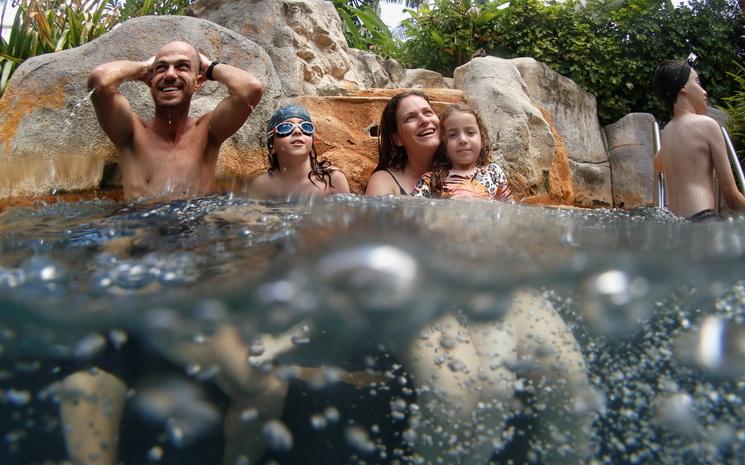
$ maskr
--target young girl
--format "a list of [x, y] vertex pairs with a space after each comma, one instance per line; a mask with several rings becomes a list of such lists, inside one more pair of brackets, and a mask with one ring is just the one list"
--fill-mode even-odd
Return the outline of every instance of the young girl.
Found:
[[418, 181], [411, 195], [429, 198], [475, 198], [505, 201], [513, 199], [504, 173], [498, 164], [489, 162], [490, 142], [482, 122], [474, 110], [465, 105], [455, 104], [446, 108], [440, 118], [440, 136], [445, 150], [440, 150], [436, 153], [432, 171], [424, 174]]
[[349, 193], [349, 185], [343, 173], [325, 160], [318, 161], [314, 141], [315, 127], [307, 110], [299, 104], [292, 104], [280, 108], [274, 113], [267, 126], [267, 140], [269, 164], [268, 172], [257, 177], [252, 183], [249, 189], [252, 193], [263, 196], [282, 197], [293, 195], [329, 195], [335, 193]]

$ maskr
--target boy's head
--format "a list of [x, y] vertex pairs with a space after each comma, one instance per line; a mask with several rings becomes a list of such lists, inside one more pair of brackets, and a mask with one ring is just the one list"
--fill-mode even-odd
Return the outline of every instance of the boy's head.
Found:
[[312, 123], [311, 117], [308, 111], [302, 106], [298, 104], [289, 104], [277, 109], [270, 119], [266, 127], [267, 135], [267, 147], [270, 155], [272, 154], [275, 132], [278, 125], [287, 120], [297, 118]]
[[655, 86], [657, 94], [671, 110], [675, 103], [680, 92], [688, 81], [692, 70], [692, 65], [687, 61], [668, 60], [659, 65], [656, 71], [655, 80]]

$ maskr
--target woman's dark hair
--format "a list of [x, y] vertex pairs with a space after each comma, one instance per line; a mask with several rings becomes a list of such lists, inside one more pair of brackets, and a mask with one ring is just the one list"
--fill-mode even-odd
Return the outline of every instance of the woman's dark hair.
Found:
[[491, 145], [488, 134], [482, 120], [474, 109], [469, 106], [461, 104], [451, 104], [439, 115], [440, 123], [440, 127], [441, 147], [445, 148], [436, 152], [433, 162], [431, 181], [431, 191], [434, 197], [440, 197], [442, 192], [444, 179], [448, 176], [449, 169], [452, 169], [452, 164], [448, 157], [446, 148], [447, 142], [445, 128], [445, 123], [449, 117], [456, 113], [464, 113], [473, 115], [476, 120], [481, 139], [481, 148], [476, 162], [477, 166], [482, 166], [488, 164], [490, 155]]
[[[317, 153], [315, 145], [315, 137], [313, 137], [314, 143], [311, 148], [310, 157], [310, 162], [311, 170], [308, 174], [308, 179], [314, 184], [316, 184], [316, 180], [322, 182], [327, 187], [333, 188], [334, 187], [331, 181], [331, 174], [334, 170], [331, 169], [331, 163], [327, 160], [318, 161]], [[276, 155], [273, 150], [268, 154], [269, 166], [268, 172], [271, 173], [279, 170], [280, 168], [278, 157]]]
[[421, 98], [430, 103], [429, 98], [423, 93], [417, 90], [410, 90], [394, 95], [386, 105], [383, 111], [378, 129], [378, 163], [374, 171], [378, 171], [390, 168], [403, 169], [408, 160], [408, 155], [404, 147], [398, 146], [393, 142], [393, 134], [398, 132], [396, 113], [401, 102], [406, 98], [412, 96], [416, 96]]

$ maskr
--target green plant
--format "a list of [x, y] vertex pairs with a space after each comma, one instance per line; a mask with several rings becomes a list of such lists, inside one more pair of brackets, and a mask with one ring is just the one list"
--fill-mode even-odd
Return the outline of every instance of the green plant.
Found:
[[422, 67], [450, 75], [455, 68], [470, 60], [472, 55], [488, 41], [490, 28], [497, 23], [501, 11], [500, 7], [507, 0], [499, 0], [490, 2], [463, 0], [459, 1], [445, 0], [435, 0], [432, 5], [425, 3], [417, 10], [406, 10], [411, 17], [401, 22], [408, 38], [406, 44], [408, 61], [416, 63], [417, 67]]
[[[123, 21], [132, 17], [153, 14], [182, 14], [185, 8], [190, 4], [190, 0], [126, 0], [122, 2], [115, 0], [106, 1], [102, 0], [20, 0], [10, 30], [0, 38], [0, 97], [3, 93], [10, 78], [20, 64], [27, 59], [37, 55], [73, 48], [88, 42], [104, 34]], [[2, 13], [4, 18], [6, 4], [4, 1]]]
[[742, 164], [745, 159], [745, 120], [745, 66], [740, 63], [736, 63], [737, 71], [728, 74], [734, 79], [738, 87], [736, 91], [731, 95], [722, 99], [724, 104], [719, 108], [728, 113], [727, 128], [733, 140], [733, 144], [739, 149], [738, 154]]
[[0, 76], [0, 95], [4, 90], [10, 77], [18, 66], [27, 58], [45, 53], [76, 47], [93, 39], [113, 28], [112, 17], [107, 10], [107, 4], [102, 2], [98, 3], [94, 0], [74, 0], [66, 5], [48, 2], [43, 3], [36, 0], [24, 0], [18, 6], [8, 37], [0, 39], [0, 68], [3, 72]]
[[702, 57], [697, 68], [704, 81], [713, 103], [734, 92], [737, 84], [730, 73], [733, 61], [741, 61], [745, 52], [745, 18], [735, 0], [692, 0], [676, 6], [669, 0], [626, 0], [620, 3], [601, 0], [546, 2], [539, 0], [512, 0], [507, 8], [498, 9], [502, 1], [484, 2], [461, 0], [435, 0], [431, 7], [425, 5], [410, 13], [411, 19], [404, 22], [410, 40], [406, 42], [407, 62], [413, 67], [424, 67], [449, 75], [454, 68], [469, 60], [474, 51], [482, 49], [489, 54], [506, 58], [525, 56], [532, 57], [571, 79], [597, 97], [600, 120], [607, 124], [633, 111], [649, 112], [663, 118], [668, 111], [655, 95], [653, 85], [656, 66], [665, 59], [685, 58], [691, 50]]
[[394, 37], [386, 25], [369, 5], [354, 6], [351, 2], [334, 0], [335, 7], [343, 23], [345, 36], [350, 47], [370, 51], [386, 58], [393, 58], [405, 62], [405, 58], [402, 41]]

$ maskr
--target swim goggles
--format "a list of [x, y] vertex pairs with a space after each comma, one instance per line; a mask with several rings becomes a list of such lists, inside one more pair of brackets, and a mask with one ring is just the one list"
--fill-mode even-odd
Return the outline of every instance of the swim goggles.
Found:
[[295, 128], [299, 127], [302, 133], [307, 136], [312, 136], [315, 131], [315, 127], [311, 122], [307, 121], [297, 123], [283, 122], [279, 124], [267, 133], [267, 138], [275, 135], [280, 138], [288, 136], [294, 132]]

